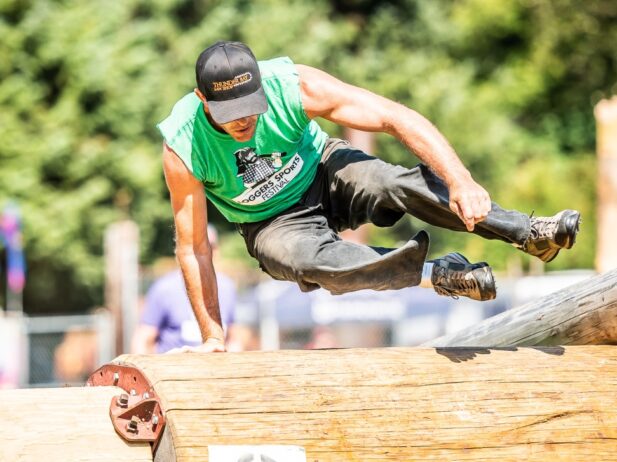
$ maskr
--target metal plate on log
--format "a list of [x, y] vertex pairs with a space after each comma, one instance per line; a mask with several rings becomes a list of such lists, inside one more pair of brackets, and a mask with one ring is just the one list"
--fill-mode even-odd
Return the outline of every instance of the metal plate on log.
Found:
[[157, 395], [150, 383], [140, 370], [134, 367], [117, 364], [107, 364], [95, 371], [87, 381], [87, 386], [116, 386], [121, 388], [126, 392], [112, 398], [110, 405], [110, 416], [116, 432], [127, 441], [137, 442], [138, 441], [154, 443], [153, 449], [155, 450], [165, 424], [165, 417]]

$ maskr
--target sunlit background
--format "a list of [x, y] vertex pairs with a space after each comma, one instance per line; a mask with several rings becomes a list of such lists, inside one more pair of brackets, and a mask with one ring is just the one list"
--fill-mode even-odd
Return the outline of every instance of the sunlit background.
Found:
[[[502, 206], [543, 217], [568, 207], [582, 211], [583, 223], [576, 247], [546, 266], [509, 246], [458, 233], [441, 231], [407, 216], [389, 230], [368, 226], [344, 237], [382, 246], [399, 246], [420, 229], [428, 228], [432, 236], [430, 257], [458, 250], [473, 260], [486, 260], [497, 270], [499, 298], [486, 304], [450, 299], [416, 288], [383, 293], [366, 291], [337, 298], [321, 291], [303, 295], [294, 285], [270, 280], [247, 255], [242, 239], [216, 210], [209, 210], [210, 221], [218, 228], [220, 247], [215, 266], [235, 283], [234, 349], [311, 348], [416, 345], [554, 291], [617, 264], [615, 260], [597, 264], [600, 250], [598, 217], [598, 195], [595, 105], [617, 93], [617, 3], [613, 0], [330, 0], [223, 0], [160, 0], [86, 1], [0, 0], [0, 290], [0, 388], [82, 383], [96, 367], [131, 349], [132, 336], [140, 323], [146, 293], [155, 280], [173, 268], [173, 221], [161, 165], [162, 139], [154, 125], [166, 117], [176, 101], [194, 88], [194, 62], [200, 51], [218, 39], [246, 41], [259, 59], [287, 56], [412, 107], [430, 119], [444, 133], [474, 176]], [[410, 167], [419, 162], [394, 139], [381, 134], [371, 138], [319, 121], [331, 136], [347, 137], [386, 160]]]

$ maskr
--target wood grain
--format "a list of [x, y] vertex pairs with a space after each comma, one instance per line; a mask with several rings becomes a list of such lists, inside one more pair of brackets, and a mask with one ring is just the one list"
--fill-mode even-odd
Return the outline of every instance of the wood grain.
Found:
[[0, 462], [31, 462], [35, 461], [56, 462], [127, 462], [152, 461], [152, 454], [148, 443], [129, 444], [119, 437], [113, 427], [109, 414], [109, 405], [113, 397], [124, 391], [115, 387], [77, 387], [71, 388], [11, 390], [0, 390]]
[[610, 345], [543, 348], [402, 348], [161, 355], [157, 356], [121, 356], [118, 361], [139, 367], [150, 379], [163, 402], [176, 458], [180, 461], [208, 461], [208, 444], [289, 444], [305, 447], [308, 461], [412, 461], [417, 460], [466, 461], [575, 460], [602, 461], [614, 460], [617, 452], [617, 348]]

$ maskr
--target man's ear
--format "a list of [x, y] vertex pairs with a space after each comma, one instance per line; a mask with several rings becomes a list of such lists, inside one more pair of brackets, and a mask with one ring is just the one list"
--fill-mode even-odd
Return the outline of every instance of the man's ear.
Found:
[[203, 103], [207, 111], [207, 101], [205, 97], [201, 91], [197, 88], [196, 89], [195, 87], [194, 92]]

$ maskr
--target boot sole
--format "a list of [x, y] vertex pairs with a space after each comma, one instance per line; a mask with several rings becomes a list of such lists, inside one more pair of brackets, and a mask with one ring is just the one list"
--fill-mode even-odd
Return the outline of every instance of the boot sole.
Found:
[[[581, 221], [579, 212], [572, 210], [567, 210], [563, 212], [566, 216], [560, 220], [555, 238], [555, 242], [563, 249], [570, 249], [575, 244]], [[559, 248], [549, 260], [542, 260], [546, 263], [553, 261], [558, 255], [560, 250]]]
[[480, 290], [480, 299], [477, 301], [484, 301], [491, 300], [496, 298], [496, 286], [494, 277], [490, 266], [486, 265], [486, 266], [478, 268], [472, 271], [472, 273], [477, 280]]
[[570, 249], [575, 244], [577, 235], [580, 227], [580, 213], [573, 210], [569, 210], [564, 212], [566, 216], [560, 220], [559, 226], [555, 241], [561, 248]]

